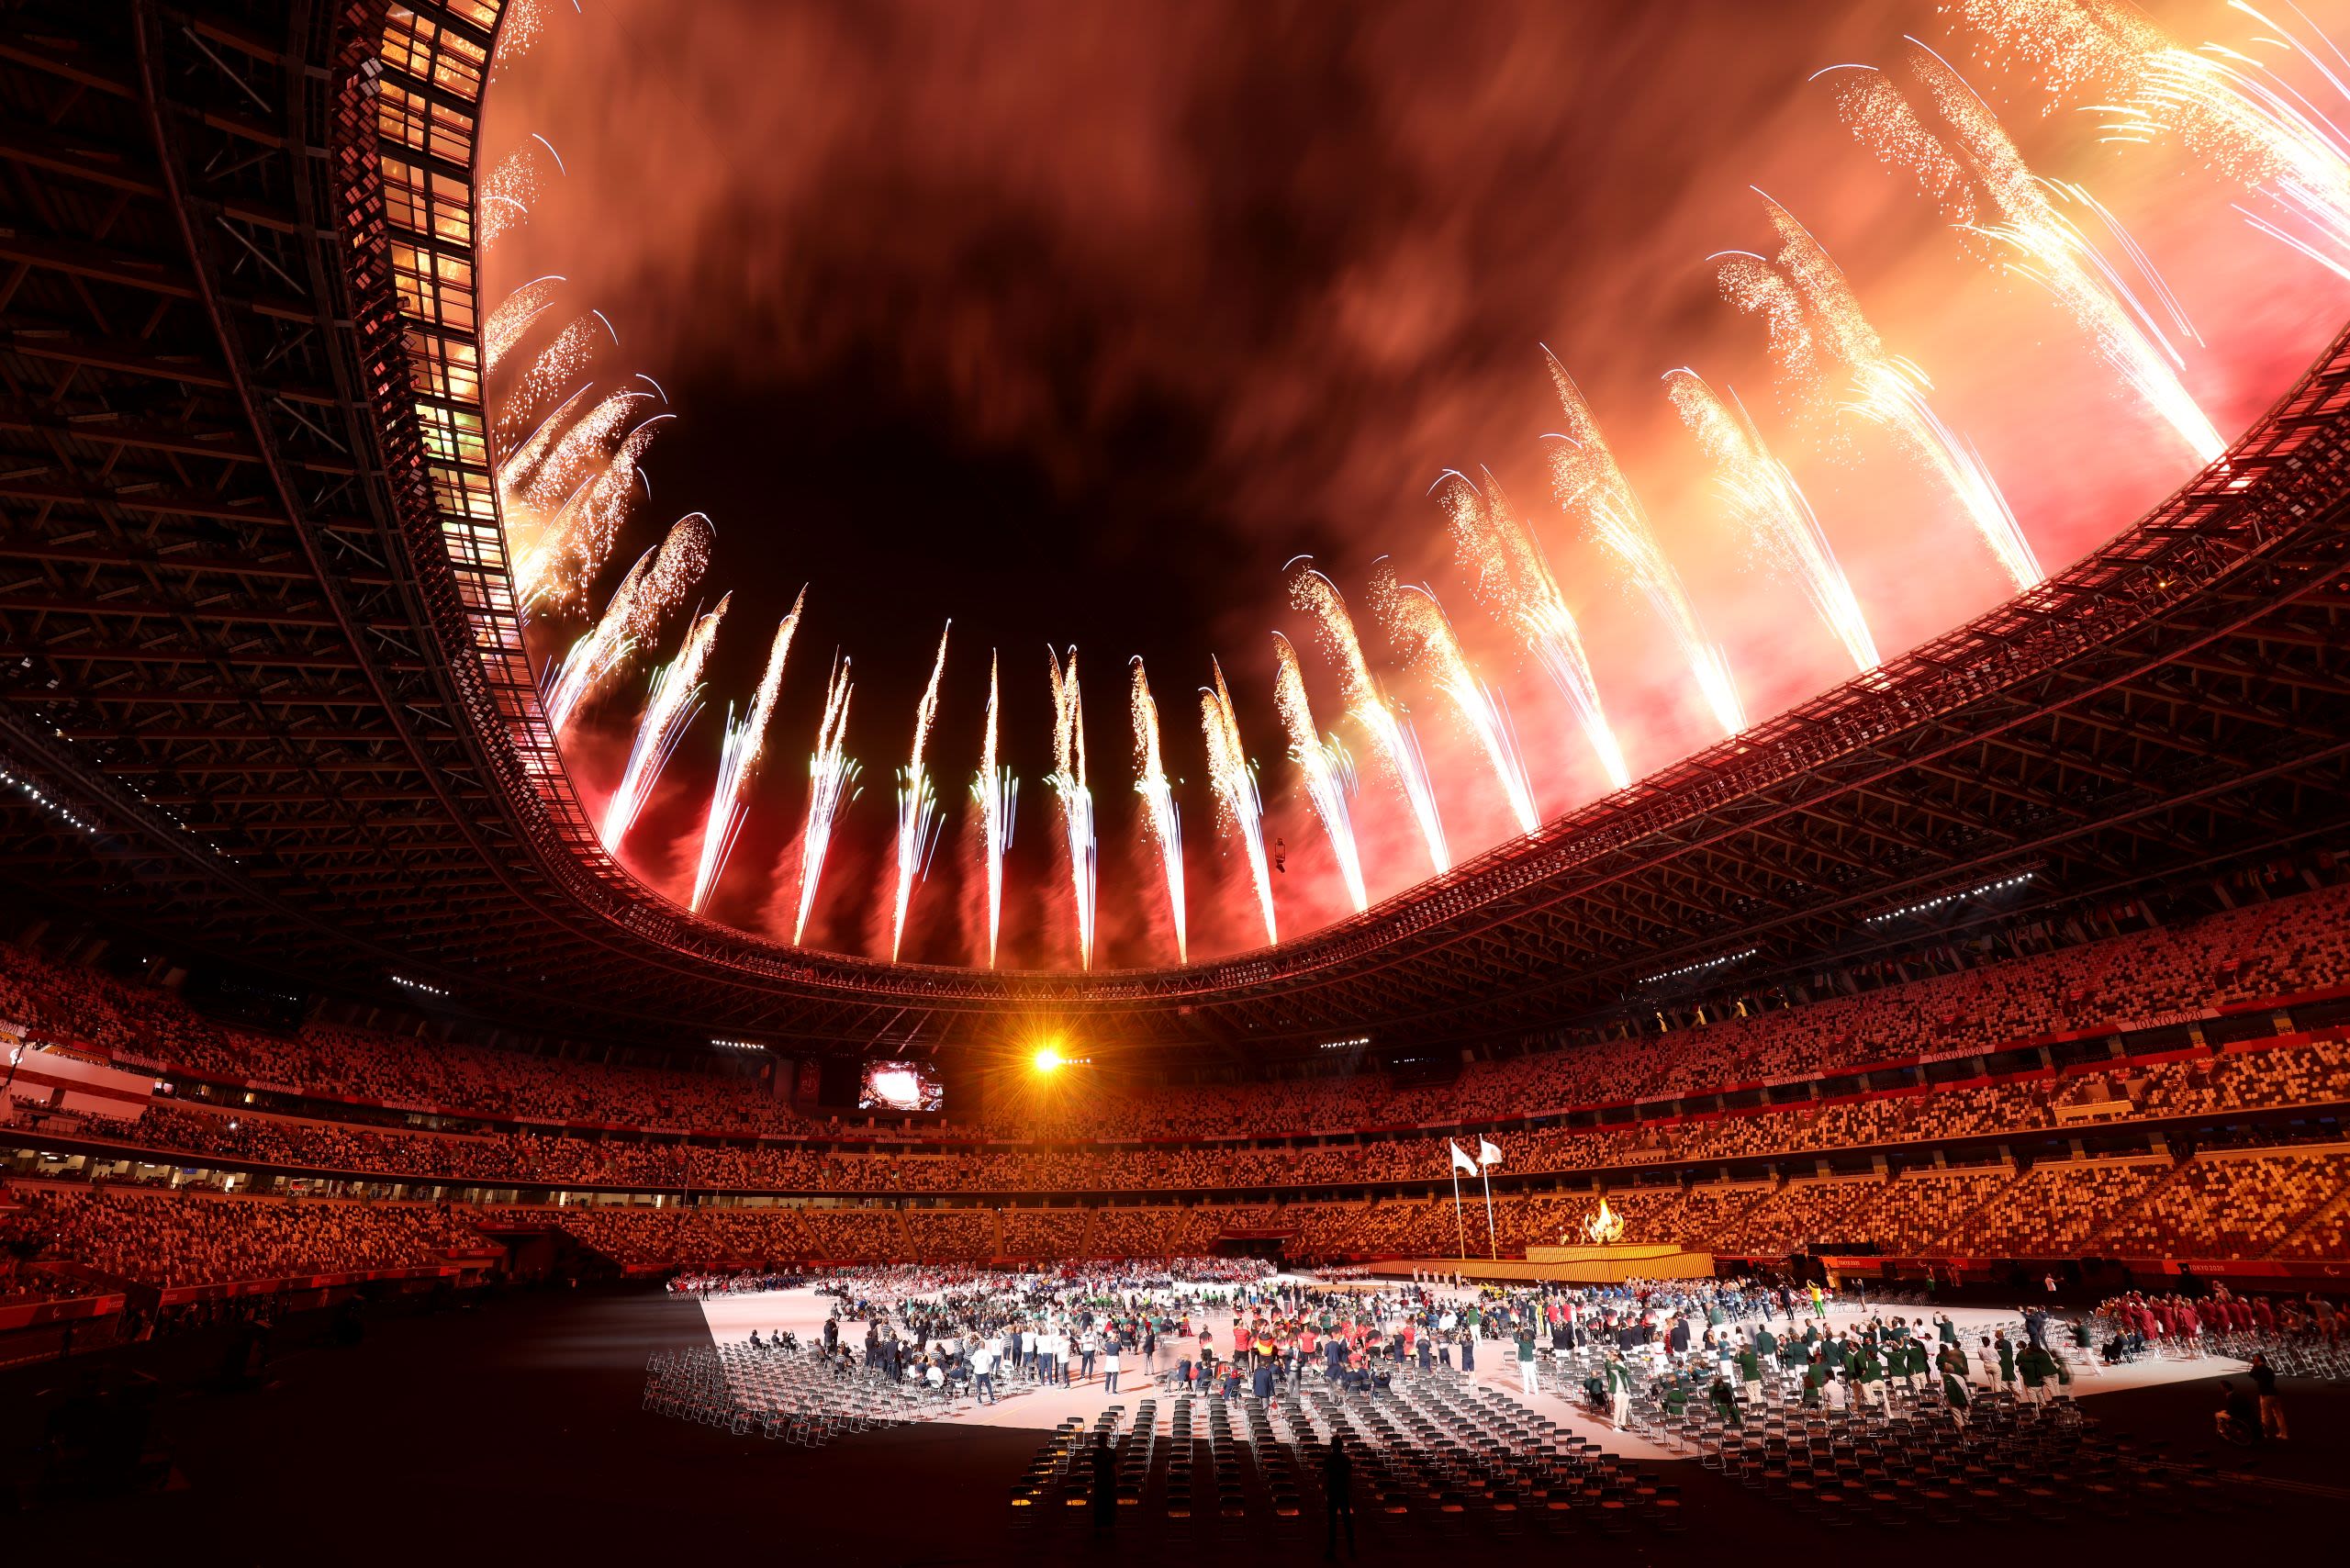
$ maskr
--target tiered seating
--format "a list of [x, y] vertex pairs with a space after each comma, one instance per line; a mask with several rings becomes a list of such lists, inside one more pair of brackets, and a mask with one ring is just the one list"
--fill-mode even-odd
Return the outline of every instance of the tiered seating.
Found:
[[378, 1205], [332, 1201], [226, 1198], [34, 1188], [19, 1194], [42, 1254], [84, 1263], [119, 1280], [162, 1287], [416, 1267], [442, 1262], [449, 1249], [478, 1240], [464, 1217], [443, 1204]]
[[2350, 1184], [2350, 1156], [2281, 1154], [2258, 1158], [2198, 1157], [2143, 1201], [2117, 1215], [2097, 1236], [2098, 1249], [2120, 1256], [2181, 1255], [2219, 1259], [2259, 1258]]

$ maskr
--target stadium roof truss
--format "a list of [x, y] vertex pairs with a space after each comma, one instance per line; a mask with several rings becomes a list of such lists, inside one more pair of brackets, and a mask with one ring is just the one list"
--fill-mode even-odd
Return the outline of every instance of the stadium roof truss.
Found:
[[499, 3], [39, 1], [0, 17], [0, 868], [46, 897], [327, 986], [380, 995], [392, 970], [445, 987], [468, 1009], [552, 1025], [698, 1039], [713, 1031], [839, 1046], [990, 1042], [1013, 1020], [1043, 1016], [1131, 1045], [1255, 1049], [1369, 1033], [1414, 1042], [1528, 1032], [1622, 1002], [1650, 978], [1754, 948], [1766, 963], [1849, 949], [1871, 917], [2029, 868], [2051, 895], [2095, 897], [2339, 830], [2350, 815], [2344, 555], [2350, 336], [2337, 342], [2228, 454], [2109, 543], [2045, 584], [1869, 674], [1333, 927], [1270, 950], [1174, 969], [1063, 975], [899, 966], [793, 948], [697, 919], [643, 888], [605, 853], [574, 792], [536, 696], [496, 510], [478, 367], [473, 218], [474, 135]]

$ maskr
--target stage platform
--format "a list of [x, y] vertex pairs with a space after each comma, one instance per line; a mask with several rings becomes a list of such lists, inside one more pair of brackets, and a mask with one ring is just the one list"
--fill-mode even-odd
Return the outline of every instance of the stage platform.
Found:
[[1604, 1246], [1538, 1246], [1528, 1248], [1525, 1260], [1457, 1259], [1401, 1259], [1375, 1264], [1372, 1271], [1383, 1277], [1408, 1278], [1415, 1272], [1453, 1274], [1478, 1281], [1614, 1283], [1628, 1279], [1702, 1279], [1715, 1276], [1715, 1261], [1712, 1254], [1684, 1250], [1670, 1244], [1617, 1244]]

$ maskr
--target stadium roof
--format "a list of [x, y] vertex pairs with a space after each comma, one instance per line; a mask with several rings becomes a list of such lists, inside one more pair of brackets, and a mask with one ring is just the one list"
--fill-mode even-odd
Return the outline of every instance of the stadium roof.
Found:
[[1436, 1041], [1539, 1030], [1752, 948], [1757, 966], [1864, 950], [1932, 902], [2031, 873], [2035, 902], [2113, 896], [2338, 831], [2350, 812], [2344, 560], [2350, 336], [2337, 342], [2219, 464], [2050, 582], [1864, 677], [1343, 923], [1267, 951], [1166, 970], [1020, 975], [886, 963], [800, 950], [695, 918], [637, 884], [598, 844], [539, 711], [490, 499], [472, 338], [471, 139], [497, 3], [293, 6], [206, 0], [173, 7], [45, 0], [0, 18], [6, 308], [0, 342], [0, 819], [6, 875], [41, 897], [329, 988], [386, 997], [393, 974], [446, 991], [459, 1006], [538, 1026], [937, 1048], [1047, 1023], [1139, 1047], [1304, 1047], [1343, 1036]]

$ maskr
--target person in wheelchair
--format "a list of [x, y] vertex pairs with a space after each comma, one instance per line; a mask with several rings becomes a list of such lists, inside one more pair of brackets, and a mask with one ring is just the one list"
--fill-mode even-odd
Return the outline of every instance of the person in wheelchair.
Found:
[[2214, 1414], [2215, 1431], [2222, 1439], [2239, 1446], [2251, 1446], [2261, 1441], [2262, 1433], [2256, 1403], [2249, 1389], [2223, 1379], [2219, 1386], [2224, 1403]]

